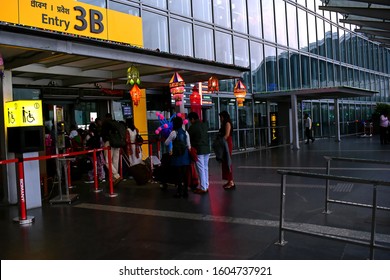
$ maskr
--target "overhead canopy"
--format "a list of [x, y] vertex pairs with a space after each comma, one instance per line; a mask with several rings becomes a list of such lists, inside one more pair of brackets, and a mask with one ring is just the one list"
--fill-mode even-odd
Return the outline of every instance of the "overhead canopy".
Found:
[[63, 35], [51, 32], [46, 32], [0, 24], [0, 54], [3, 58], [5, 69], [12, 70], [12, 80], [14, 85], [33, 86], [49, 86], [84, 88], [106, 88], [114, 90], [126, 89], [127, 69], [133, 65], [138, 68], [141, 79], [141, 88], [154, 88], [167, 87], [174, 72], [180, 73], [186, 83], [207, 81], [211, 75], [221, 79], [239, 78], [248, 68], [220, 63], [184, 56], [174, 55], [156, 50], [151, 50], [95, 40]]
[[314, 89], [305, 89], [301, 90], [284, 92], [270, 93], [255, 94], [254, 98], [257, 100], [266, 100], [276, 102], [290, 102], [292, 95], [296, 95], [298, 101], [307, 100], [332, 99], [349, 98], [366, 97], [370, 97], [378, 92], [363, 89], [344, 86], [340, 86], [338, 87], [334, 87]]
[[369, 39], [380, 43], [385, 47], [390, 47], [390, 0], [356, 0], [352, 1], [342, 0], [322, 0], [324, 6], [320, 6], [319, 9], [322, 10], [340, 13], [345, 17], [339, 21], [341, 22], [360, 26], [355, 31], [366, 35]]

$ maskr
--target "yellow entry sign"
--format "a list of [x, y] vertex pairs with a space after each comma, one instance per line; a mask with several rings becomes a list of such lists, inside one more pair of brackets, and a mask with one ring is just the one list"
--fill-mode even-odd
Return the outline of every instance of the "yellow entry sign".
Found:
[[142, 18], [124, 13], [95, 6], [71, 0], [7, 0], [5, 6], [1, 7], [0, 12], [0, 21], [8, 22], [38, 28], [45, 30], [50, 30], [62, 33], [125, 43], [143, 48], [142, 22]]
[[16, 101], [10, 101], [5, 103], [5, 127], [16, 127], [37, 126], [43, 126], [42, 101], [40, 100], [18, 100]]

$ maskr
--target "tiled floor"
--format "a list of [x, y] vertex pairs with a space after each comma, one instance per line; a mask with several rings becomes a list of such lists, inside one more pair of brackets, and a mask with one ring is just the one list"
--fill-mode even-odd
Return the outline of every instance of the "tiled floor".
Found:
[[[45, 202], [42, 208], [28, 209], [28, 215], [36, 217], [33, 224], [22, 226], [12, 221], [18, 214], [18, 206], [1, 206], [0, 211], [0, 259], [74, 259], [78, 260], [111, 259], [182, 259], [186, 260], [227, 259], [264, 259], [269, 260], [290, 259], [309, 260], [366, 259], [370, 257], [370, 247], [288, 231], [284, 233], [284, 240], [288, 242], [285, 246], [274, 245], [279, 239], [280, 192], [281, 175], [276, 172], [280, 169], [290, 169], [307, 172], [325, 173], [326, 162], [323, 157], [327, 155], [340, 157], [390, 160], [390, 145], [382, 146], [376, 137], [369, 138], [348, 137], [337, 143], [332, 139], [318, 139], [314, 144], [301, 145], [301, 149], [296, 151], [283, 147], [237, 154], [233, 156], [234, 175], [237, 188], [233, 191], [225, 191], [222, 186], [220, 165], [214, 159], [210, 158], [210, 192], [204, 195], [191, 194], [187, 199], [172, 198], [175, 189], [171, 186], [164, 193], [156, 182], [139, 187], [131, 180], [121, 182], [115, 190], [118, 196], [109, 198], [104, 192], [94, 193], [91, 185], [80, 183], [71, 191], [80, 195], [73, 204], [50, 204]], [[330, 205], [331, 214], [324, 214], [325, 180], [287, 176], [285, 219], [286, 226], [345, 237], [368, 241], [371, 228], [371, 209], [335, 204]], [[344, 162], [332, 162], [332, 174], [390, 181], [390, 166]], [[372, 200], [372, 186], [353, 183], [330, 181], [330, 195], [333, 199], [370, 204]], [[376, 239], [379, 245], [390, 246], [390, 211], [377, 210]], [[378, 205], [390, 208], [390, 187], [378, 186]], [[374, 259], [390, 259], [390, 250], [374, 249]]]

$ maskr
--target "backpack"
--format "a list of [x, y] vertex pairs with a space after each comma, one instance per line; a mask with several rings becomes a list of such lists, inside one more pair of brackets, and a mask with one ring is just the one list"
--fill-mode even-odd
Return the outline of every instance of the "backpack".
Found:
[[184, 155], [186, 148], [187, 150], [186, 136], [185, 131], [181, 129], [175, 132], [177, 132], [177, 135], [175, 139], [173, 140], [172, 145], [172, 155], [176, 157]]
[[112, 120], [114, 121], [111, 122], [112, 128], [110, 131], [109, 138], [110, 146], [117, 148], [125, 147], [126, 145], [126, 129], [125, 125], [121, 124], [120, 122]]

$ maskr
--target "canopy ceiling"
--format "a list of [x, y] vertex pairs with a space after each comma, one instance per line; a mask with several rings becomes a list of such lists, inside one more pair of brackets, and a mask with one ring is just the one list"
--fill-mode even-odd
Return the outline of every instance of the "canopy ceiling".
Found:
[[341, 23], [345, 23], [355, 25], [360, 27], [354, 31], [365, 34], [370, 40], [378, 42], [385, 47], [390, 47], [390, 0], [356, 0], [352, 1], [346, 0], [321, 0], [324, 6], [320, 6], [318, 9], [332, 12], [336, 12], [342, 14], [344, 18], [340, 20]]

